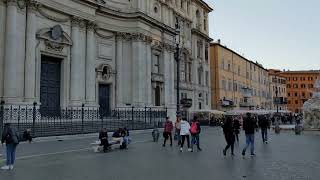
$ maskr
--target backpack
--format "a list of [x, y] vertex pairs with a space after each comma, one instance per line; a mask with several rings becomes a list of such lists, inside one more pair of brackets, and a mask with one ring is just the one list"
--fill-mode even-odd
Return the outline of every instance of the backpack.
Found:
[[12, 134], [8, 131], [5, 137], [5, 141], [8, 145], [9, 144], [13, 143], [13, 139]]
[[194, 134], [198, 133], [198, 129], [197, 124], [196, 122], [192, 122], [190, 130], [191, 133]]

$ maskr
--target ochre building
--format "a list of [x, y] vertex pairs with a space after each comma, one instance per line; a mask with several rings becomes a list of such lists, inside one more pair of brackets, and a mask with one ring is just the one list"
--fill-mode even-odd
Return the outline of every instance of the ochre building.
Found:
[[212, 108], [221, 110], [242, 109], [267, 109], [270, 105], [271, 95], [269, 91], [269, 82], [268, 71], [260, 64], [251, 61], [232, 50], [220, 44], [220, 41], [210, 44], [210, 59], [211, 81], [211, 98]]
[[287, 86], [288, 107], [288, 111], [289, 110], [296, 113], [302, 113], [303, 111], [302, 107], [303, 107], [304, 102], [311, 98], [314, 90], [314, 86], [315, 82], [320, 76], [320, 71], [316, 70], [313, 70], [309, 71], [286, 71], [281, 73], [285, 78], [286, 76]]

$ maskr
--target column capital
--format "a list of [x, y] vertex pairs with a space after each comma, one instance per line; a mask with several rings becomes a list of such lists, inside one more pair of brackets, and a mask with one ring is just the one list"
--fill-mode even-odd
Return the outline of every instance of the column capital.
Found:
[[76, 16], [73, 16], [71, 19], [71, 25], [74, 27], [85, 28], [86, 27], [86, 23], [85, 23], [84, 19], [81, 18]]
[[87, 21], [86, 25], [87, 29], [87, 31], [94, 31], [94, 30], [97, 26], [97, 24], [93, 21]]
[[26, 3], [28, 10], [28, 11], [32, 12], [36, 12], [39, 6], [39, 3], [35, 0], [28, 0], [26, 1], [27, 5]]

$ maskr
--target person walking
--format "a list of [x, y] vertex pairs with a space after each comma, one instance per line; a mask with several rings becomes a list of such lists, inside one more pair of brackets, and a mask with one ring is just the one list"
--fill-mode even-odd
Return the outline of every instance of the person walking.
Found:
[[10, 123], [6, 123], [3, 131], [1, 140], [2, 146], [5, 142], [6, 144], [6, 165], [1, 168], [1, 169], [6, 170], [12, 170], [14, 167], [16, 152], [17, 145], [19, 144], [19, 135], [17, 130], [15, 127], [11, 127], [11, 125]]
[[251, 156], [255, 156], [254, 149], [254, 139], [255, 129], [257, 128], [257, 124], [256, 120], [252, 117], [250, 113], [247, 113], [247, 115], [244, 119], [243, 124], [243, 129], [245, 132], [246, 140], [246, 144], [242, 152], [242, 155], [245, 156], [246, 150], [249, 146], [250, 144], [251, 146]]
[[223, 127], [223, 131], [225, 136], [225, 139], [227, 143], [226, 147], [223, 150], [223, 155], [226, 156], [227, 149], [228, 150], [231, 146], [231, 155], [234, 156], [234, 150], [235, 134], [236, 134], [235, 131], [236, 131], [232, 117], [228, 116], [226, 119], [226, 120], [222, 127]]
[[234, 127], [235, 133], [236, 141], [239, 142], [239, 138], [240, 128], [241, 124], [240, 123], [239, 117], [238, 117], [234, 119]]
[[187, 145], [189, 153], [191, 151], [190, 146], [190, 126], [189, 122], [188, 122], [184, 119], [182, 119], [180, 123], [181, 123], [181, 129], [180, 131], [181, 139], [180, 152], [183, 152], [183, 148], [185, 141], [186, 139], [187, 141]]
[[197, 146], [198, 151], [202, 151], [202, 149], [200, 147], [200, 139], [199, 135], [200, 137], [201, 128], [200, 124], [196, 116], [195, 116], [191, 125], [190, 129], [191, 137], [192, 137], [191, 144], [191, 152], [193, 152], [193, 145], [196, 144]]
[[269, 144], [268, 143], [268, 129], [270, 129], [270, 124], [266, 116], [262, 115], [259, 118], [259, 119], [258, 123], [261, 130], [262, 137], [263, 143]]
[[172, 135], [173, 125], [172, 121], [170, 121], [169, 117], [166, 117], [166, 120], [164, 126], [164, 130], [163, 134], [164, 140], [163, 147], [165, 147], [167, 139], [170, 138], [170, 146], [172, 146]]
[[177, 116], [177, 118], [175, 124], [175, 133], [176, 139], [178, 142], [178, 146], [182, 145], [181, 144], [181, 137], [180, 133], [181, 129], [181, 121], [180, 116]]

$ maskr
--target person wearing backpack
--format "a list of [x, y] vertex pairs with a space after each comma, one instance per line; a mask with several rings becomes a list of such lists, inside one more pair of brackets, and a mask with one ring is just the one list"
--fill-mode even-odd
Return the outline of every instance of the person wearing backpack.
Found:
[[17, 129], [13, 127], [8, 123], [6, 123], [2, 135], [1, 141], [2, 145], [5, 143], [6, 143], [6, 155], [7, 153], [6, 160], [6, 165], [1, 168], [3, 170], [12, 170], [14, 166], [16, 150], [16, 148], [19, 143], [19, 135]]
[[196, 144], [197, 146], [198, 151], [202, 151], [202, 149], [200, 147], [199, 134], [200, 136], [201, 129], [199, 121], [198, 121], [196, 116], [195, 116], [192, 122], [190, 130], [191, 136], [192, 137], [191, 144], [191, 152], [193, 152], [193, 145]]

